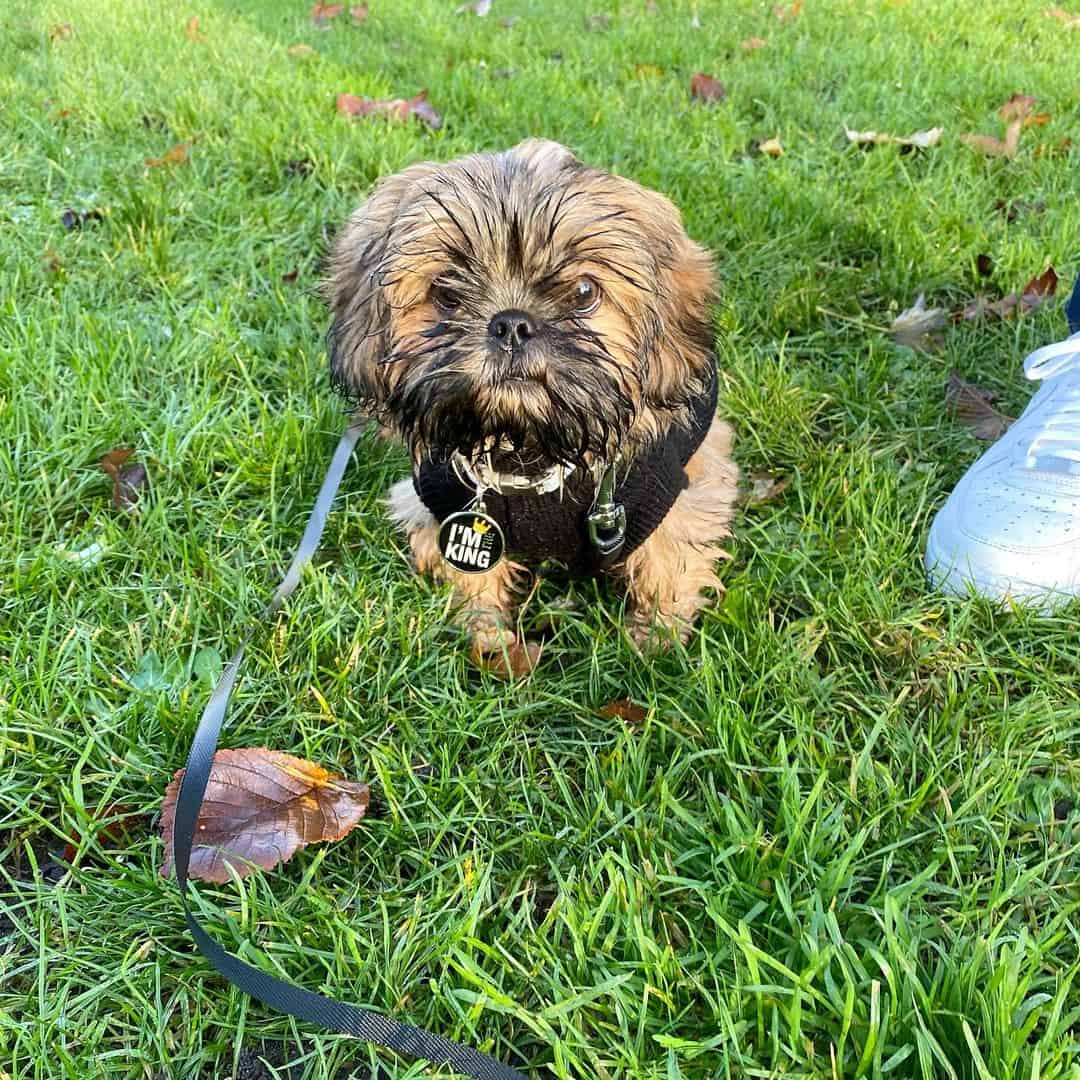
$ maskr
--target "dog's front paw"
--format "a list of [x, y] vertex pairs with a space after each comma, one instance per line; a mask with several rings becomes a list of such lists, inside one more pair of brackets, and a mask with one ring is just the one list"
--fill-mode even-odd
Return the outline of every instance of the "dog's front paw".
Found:
[[660, 654], [666, 652], [678, 641], [686, 644], [693, 629], [693, 625], [677, 618], [661, 616], [651, 618], [640, 615], [631, 615], [627, 622], [627, 632], [636, 653], [641, 656]]
[[523, 679], [532, 674], [538, 664], [542, 649], [539, 643], [522, 641], [510, 630], [493, 628], [475, 632], [472, 637], [471, 656], [474, 665], [498, 677], [508, 679]]

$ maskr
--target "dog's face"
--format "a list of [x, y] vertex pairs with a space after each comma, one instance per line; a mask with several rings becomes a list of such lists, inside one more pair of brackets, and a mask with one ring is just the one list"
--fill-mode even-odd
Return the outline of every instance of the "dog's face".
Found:
[[678, 211], [667, 199], [638, 185], [585, 166], [559, 144], [531, 139], [506, 153], [476, 155], [443, 165], [420, 164], [384, 181], [351, 219], [335, 245], [329, 289], [332, 312], [332, 374], [338, 386], [404, 438], [416, 457], [508, 445], [537, 465], [624, 453], [678, 420], [712, 362], [708, 306], [714, 282], [709, 257], [684, 233]]

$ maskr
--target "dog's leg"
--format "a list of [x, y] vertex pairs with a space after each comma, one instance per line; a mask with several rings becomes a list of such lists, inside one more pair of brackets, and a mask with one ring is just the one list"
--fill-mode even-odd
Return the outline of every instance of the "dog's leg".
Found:
[[534, 666], [539, 653], [535, 647], [521, 645], [513, 629], [518, 601], [527, 570], [506, 558], [490, 571], [480, 574], [462, 574], [444, 561], [438, 547], [439, 523], [419, 498], [410, 478], [396, 483], [391, 489], [388, 500], [391, 518], [407, 535], [417, 571], [452, 585], [455, 597], [459, 604], [457, 617], [470, 633], [472, 657], [476, 663], [501, 670], [508, 665], [514, 674], [523, 674]]
[[697, 615], [706, 602], [705, 591], [722, 589], [714, 568], [717, 560], [730, 557], [718, 543], [729, 535], [738, 494], [738, 468], [731, 456], [733, 434], [728, 424], [716, 418], [699, 448], [685, 467], [690, 482], [655, 532], [627, 558], [620, 570], [630, 602], [629, 632], [639, 647], [661, 639], [673, 630], [685, 642]]

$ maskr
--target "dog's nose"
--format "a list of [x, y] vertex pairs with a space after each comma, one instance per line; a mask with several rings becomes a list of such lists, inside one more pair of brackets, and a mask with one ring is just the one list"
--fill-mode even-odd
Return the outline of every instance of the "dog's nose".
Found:
[[495, 314], [489, 322], [488, 333], [493, 342], [508, 350], [516, 350], [522, 348], [536, 333], [535, 323], [529, 313], [516, 309], [506, 309]]

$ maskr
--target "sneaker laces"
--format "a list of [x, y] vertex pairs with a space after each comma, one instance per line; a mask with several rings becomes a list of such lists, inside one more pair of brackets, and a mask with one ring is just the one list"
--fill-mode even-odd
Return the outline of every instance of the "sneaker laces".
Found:
[[1070, 338], [1038, 349], [1025, 360], [1024, 369], [1027, 379], [1039, 381], [1069, 375], [1078, 377], [1064, 381], [1060, 388], [1055, 388], [1056, 405], [1046, 417], [1042, 427], [1027, 447], [1024, 464], [1027, 468], [1050, 472], [1080, 474], [1080, 334], [1074, 334]]

